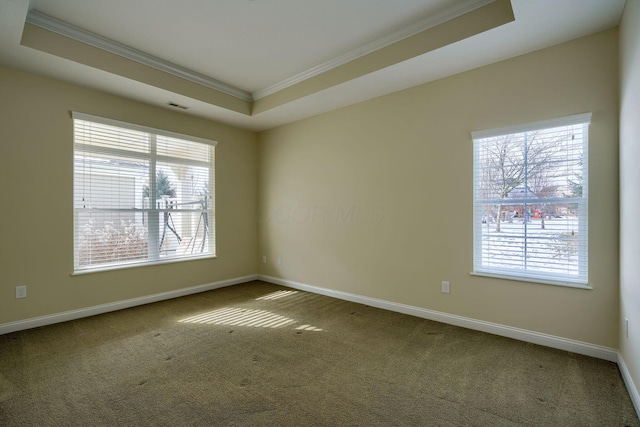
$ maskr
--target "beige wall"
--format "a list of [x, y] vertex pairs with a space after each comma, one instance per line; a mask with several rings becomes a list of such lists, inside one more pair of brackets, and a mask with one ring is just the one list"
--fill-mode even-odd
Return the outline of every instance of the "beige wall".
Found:
[[[640, 387], [640, 215], [640, 64], [640, 0], [628, 0], [623, 16], [620, 33], [620, 56], [621, 60], [620, 75], [621, 100], [620, 119], [620, 148], [621, 244], [620, 248], [621, 266], [620, 304], [621, 310], [620, 323], [623, 326], [625, 316], [629, 322], [629, 334], [627, 339], [624, 328], [621, 327], [620, 342], [620, 354], [630, 373], [636, 388]], [[640, 405], [640, 401], [636, 401], [636, 405]], [[640, 411], [640, 406], [635, 407]], [[636, 399], [640, 397], [636, 393]]]
[[[618, 258], [618, 75], [618, 30], [614, 29], [268, 131], [257, 137], [254, 133], [7, 68], [0, 68], [0, 170], [3, 207], [0, 211], [0, 324], [222, 280], [259, 273], [319, 286], [617, 348], [619, 325]], [[72, 231], [72, 155], [70, 109], [97, 115], [217, 140], [217, 230], [218, 258], [70, 277], [73, 266]], [[590, 283], [593, 291], [469, 276], [472, 266], [472, 131], [586, 112], [594, 112], [590, 135]], [[15, 285], [28, 285], [28, 299], [14, 299]], [[441, 280], [451, 281], [451, 295], [440, 293]], [[256, 263], [262, 254], [268, 255], [268, 264]], [[629, 359], [637, 359], [637, 350], [628, 350]], [[634, 18], [632, 28], [637, 28], [637, 1]]]
[[[256, 274], [257, 242], [256, 200], [257, 134], [159, 108], [12, 69], [0, 67], [0, 204], [0, 324], [233, 278]], [[69, 276], [73, 269], [72, 162], [73, 157], [71, 110], [197, 136], [218, 141], [216, 152], [217, 259], [202, 260], [74, 276]], [[16, 285], [28, 285], [27, 299], [15, 299]]]
[[[421, 307], [609, 347], [618, 348], [618, 31], [614, 29], [261, 133], [259, 152], [259, 255], [267, 255], [268, 263], [259, 263], [260, 273], [311, 285]], [[472, 131], [589, 112], [593, 112], [590, 134], [590, 283], [593, 291], [469, 276], [472, 266]], [[452, 282], [450, 295], [439, 292], [442, 279]]]

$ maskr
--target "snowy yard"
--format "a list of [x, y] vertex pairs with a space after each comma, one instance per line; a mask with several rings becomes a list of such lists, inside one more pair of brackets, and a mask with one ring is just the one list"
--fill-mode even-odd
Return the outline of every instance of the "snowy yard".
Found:
[[531, 219], [525, 222], [522, 218], [515, 218], [511, 221], [500, 221], [500, 232], [496, 232], [496, 222], [483, 223], [480, 233], [482, 248], [481, 254], [483, 267], [496, 268], [523, 269], [533, 271], [578, 275], [580, 253], [579, 248], [579, 223], [577, 217], [564, 217], [548, 219]]

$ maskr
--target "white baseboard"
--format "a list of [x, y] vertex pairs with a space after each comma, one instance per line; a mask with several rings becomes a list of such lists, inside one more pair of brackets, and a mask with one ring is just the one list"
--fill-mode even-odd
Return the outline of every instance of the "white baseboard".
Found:
[[502, 336], [610, 361], [617, 363], [626, 386], [637, 413], [640, 417], [640, 394], [621, 355], [614, 349], [536, 332], [427, 309], [310, 285], [265, 275], [250, 275], [136, 298], [18, 321], [0, 324], [0, 335], [100, 314], [221, 288], [251, 281], [258, 280], [367, 305], [396, 312]]
[[265, 275], [259, 275], [258, 279], [267, 282], [358, 303], [453, 325], [515, 339], [536, 344], [589, 356], [614, 362], [618, 362], [618, 353], [616, 349], [605, 347], [583, 342], [508, 326], [479, 320], [427, 309], [358, 295], [319, 287]]
[[633, 404], [638, 415], [640, 418], [640, 393], [634, 382], [621, 354], [618, 354], [618, 358], [617, 362], [623, 379], [628, 391]]
[[0, 324], [0, 335], [12, 332], [34, 328], [100, 314], [165, 300], [198, 293], [242, 283], [257, 280], [258, 275], [250, 275], [242, 277], [204, 284], [192, 287], [175, 290], [106, 304], [53, 314], [2, 324]]
[[[242, 277], [205, 284], [116, 302], [2, 324], [0, 324], [0, 335], [8, 333], [67, 321], [146, 304], [193, 294], [255, 280], [259, 280], [362, 304], [475, 330], [494, 334], [532, 343], [559, 349], [615, 362], [620, 360], [617, 350], [605, 347], [517, 328], [398, 303], [329, 289], [264, 275], [250, 275]], [[633, 385], [627, 370], [625, 381]], [[638, 392], [634, 385], [636, 404]]]

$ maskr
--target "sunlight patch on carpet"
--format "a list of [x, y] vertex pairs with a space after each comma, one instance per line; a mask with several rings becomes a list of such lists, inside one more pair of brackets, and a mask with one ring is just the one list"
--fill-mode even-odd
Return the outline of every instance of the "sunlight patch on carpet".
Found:
[[256, 298], [256, 300], [274, 300], [282, 298], [298, 293], [298, 291], [282, 290], [281, 290]]
[[318, 328], [314, 326], [306, 324], [307, 325], [302, 325], [296, 328], [296, 330], [313, 331], [324, 331], [320, 328]]
[[276, 328], [289, 325], [297, 321], [268, 311], [249, 309], [228, 307], [179, 320], [179, 323], [194, 323], [223, 325], [246, 326], [272, 328]]

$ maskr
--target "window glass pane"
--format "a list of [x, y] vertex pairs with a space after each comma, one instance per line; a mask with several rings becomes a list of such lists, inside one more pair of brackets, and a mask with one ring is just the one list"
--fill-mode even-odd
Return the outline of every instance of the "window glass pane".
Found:
[[96, 123], [86, 120], [87, 116], [74, 113], [74, 245], [76, 270], [155, 262], [172, 259], [215, 254], [213, 178], [214, 145], [161, 135], [140, 126], [132, 125], [132, 129], [116, 126], [117, 122], [96, 118]]
[[583, 123], [474, 139], [475, 219], [474, 271], [485, 273], [581, 283], [587, 283], [587, 266], [588, 222], [587, 218], [586, 163], [587, 124]]
[[211, 215], [208, 211], [196, 212], [182, 212], [170, 210], [159, 214], [160, 218], [159, 243], [159, 253], [162, 258], [179, 257], [207, 253], [214, 247], [211, 243], [212, 235], [210, 228]]
[[144, 213], [124, 212], [82, 211], [76, 213], [77, 252], [78, 264], [82, 267], [93, 265], [98, 265], [138, 261], [146, 259], [148, 255], [148, 248], [147, 227], [144, 222]]
[[[501, 224], [501, 231], [496, 233], [495, 220], [491, 217], [483, 217], [481, 258], [483, 266], [517, 270], [521, 269], [554, 274], [579, 275], [578, 267], [579, 243], [587, 244], [580, 241], [580, 233], [581, 227], [579, 217], [571, 212], [567, 205], [548, 205], [549, 212], [540, 211], [537, 207], [532, 208], [526, 216], [521, 215], [525, 205], [516, 205], [515, 209], [507, 211]], [[490, 211], [498, 211], [496, 205]], [[566, 215], [557, 215], [565, 211]]]
[[142, 197], [144, 184], [148, 182], [149, 161], [127, 158], [119, 156], [99, 155], [94, 155], [90, 153], [76, 151], [74, 162], [74, 207], [79, 208], [142, 208], [143, 201]]
[[[211, 201], [212, 195], [210, 189], [211, 186], [209, 168], [185, 164], [161, 162], [157, 162], [156, 169], [156, 195], [155, 202], [157, 208], [186, 209], [206, 209], [212, 206]], [[147, 184], [145, 196], [148, 195], [148, 185]]]

